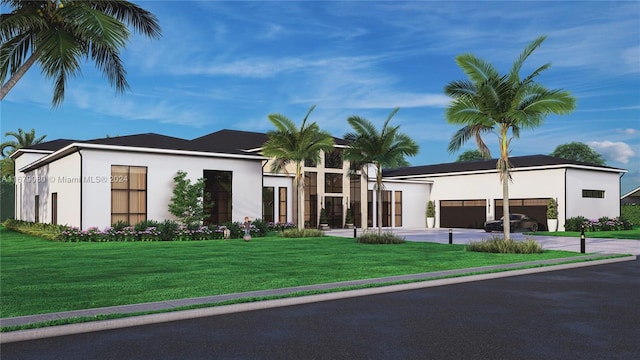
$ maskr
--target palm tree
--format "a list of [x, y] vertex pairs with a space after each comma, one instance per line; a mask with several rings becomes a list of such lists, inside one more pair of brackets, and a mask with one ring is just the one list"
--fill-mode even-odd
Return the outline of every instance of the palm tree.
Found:
[[550, 90], [534, 81], [539, 74], [550, 67], [550, 63], [545, 64], [521, 79], [520, 74], [523, 63], [547, 37], [542, 35], [528, 45], [513, 64], [509, 74], [501, 74], [490, 64], [470, 54], [456, 56], [456, 63], [470, 79], [450, 82], [443, 91], [453, 99], [446, 109], [446, 118], [449, 123], [464, 126], [451, 137], [448, 148], [450, 152], [457, 151], [469, 138], [475, 138], [478, 148], [483, 155], [490, 158], [490, 152], [482, 138], [483, 134], [492, 133], [498, 136], [500, 157], [497, 161], [497, 168], [503, 188], [504, 238], [508, 241], [510, 232], [508, 183], [510, 179], [509, 146], [513, 138], [518, 138], [521, 130], [534, 128], [540, 126], [548, 114], [568, 114], [575, 108], [575, 98], [562, 89]]
[[[13, 141], [5, 141], [0, 144], [0, 152], [3, 158], [8, 156], [15, 151], [20, 148], [27, 147], [38, 144], [42, 143], [46, 137], [46, 135], [41, 136], [37, 138], [35, 134], [35, 129], [31, 129], [27, 134], [23, 129], [19, 128], [17, 133], [15, 132], [6, 132], [4, 137], [13, 137], [17, 140]], [[9, 151], [5, 153], [6, 149]]]
[[10, 13], [0, 15], [0, 80], [2, 84], [0, 91], [1, 101], [34, 63], [38, 62], [45, 77], [53, 79], [55, 83], [52, 106], [59, 106], [63, 100], [67, 79], [81, 73], [81, 59], [90, 58], [118, 92], [124, 92], [129, 86], [126, 79], [126, 72], [120, 58], [120, 50], [125, 47], [130, 35], [127, 25], [150, 38], [158, 38], [161, 31], [155, 15], [125, 0], [84, 0], [80, 1], [66, 0], [36, 1], [0, 0], [14, 10]]
[[368, 120], [357, 116], [352, 116], [347, 119], [348, 122], [353, 129], [353, 132], [349, 132], [344, 135], [344, 139], [349, 142], [349, 146], [344, 150], [343, 157], [348, 160], [361, 165], [372, 164], [376, 167], [376, 183], [375, 188], [378, 207], [377, 217], [378, 235], [381, 235], [382, 219], [382, 202], [381, 191], [383, 187], [382, 182], [382, 169], [388, 167], [397, 167], [409, 165], [404, 156], [414, 156], [418, 153], [419, 147], [410, 137], [405, 134], [399, 132], [400, 126], [389, 126], [390, 119], [400, 110], [396, 108], [389, 115], [380, 132], [376, 129], [375, 125]]
[[269, 119], [276, 129], [267, 132], [268, 139], [263, 146], [262, 151], [263, 155], [272, 158], [271, 171], [275, 173], [285, 170], [287, 165], [293, 163], [295, 167], [294, 186], [297, 190], [297, 223], [300, 230], [304, 229], [304, 174], [302, 170], [302, 164], [307, 160], [313, 161], [317, 163], [320, 161], [321, 152], [327, 152], [332, 150], [334, 145], [333, 137], [327, 132], [321, 130], [316, 122], [306, 123], [310, 114], [315, 108], [315, 104], [309, 110], [303, 120], [301, 125], [298, 129], [294, 122], [282, 114], [269, 114]]

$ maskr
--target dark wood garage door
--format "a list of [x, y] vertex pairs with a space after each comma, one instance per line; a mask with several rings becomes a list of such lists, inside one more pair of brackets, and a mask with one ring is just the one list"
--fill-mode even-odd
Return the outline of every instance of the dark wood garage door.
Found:
[[444, 200], [440, 201], [440, 227], [445, 228], [483, 228], [485, 220], [485, 212], [486, 202], [483, 198], [476, 200]]
[[[546, 230], [546, 214], [548, 198], [536, 198], [532, 199], [509, 199], [510, 213], [520, 213], [525, 214], [538, 221], [540, 230]], [[495, 218], [498, 219], [502, 217], [503, 213], [503, 199], [495, 199]]]

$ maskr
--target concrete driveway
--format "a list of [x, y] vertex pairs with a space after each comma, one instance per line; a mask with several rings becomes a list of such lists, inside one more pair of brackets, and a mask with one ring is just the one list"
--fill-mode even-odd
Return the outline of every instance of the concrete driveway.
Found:
[[[600, 239], [588, 237], [589, 233], [586, 233], [585, 246], [586, 253], [603, 253], [640, 255], [640, 240]], [[436, 229], [429, 229], [425, 228], [411, 229], [400, 228], [394, 229], [383, 228], [383, 231], [391, 231], [396, 234], [403, 237], [408, 241], [445, 243], [449, 243], [449, 229], [440, 228]], [[525, 235], [521, 233], [513, 233], [512, 238], [516, 240], [523, 240], [526, 238], [531, 238], [537, 240], [546, 250], [562, 250], [576, 252], [580, 252], [580, 238], [568, 237], [542, 236], [537, 236]], [[466, 244], [472, 241], [476, 241], [489, 238], [493, 236], [501, 236], [502, 233], [498, 232], [487, 233], [481, 229], [460, 229], [456, 228], [452, 230], [453, 244]], [[354, 233], [354, 229], [337, 229], [324, 232], [326, 235], [333, 236], [353, 237]], [[362, 229], [357, 229], [358, 236], [362, 233]], [[377, 231], [373, 228], [367, 231]]]

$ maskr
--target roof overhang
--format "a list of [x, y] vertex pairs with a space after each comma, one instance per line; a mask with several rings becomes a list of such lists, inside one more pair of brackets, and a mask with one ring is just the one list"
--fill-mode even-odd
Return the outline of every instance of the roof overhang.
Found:
[[[509, 169], [513, 172], [558, 169], [563, 169], [567, 168], [584, 170], [595, 171], [610, 172], [620, 174], [628, 173], [628, 171], [624, 169], [609, 168], [602, 167], [581, 165], [569, 164], [560, 164], [556, 165], [535, 166], [514, 168]], [[487, 170], [481, 170], [467, 171], [443, 173], [420, 174], [386, 177], [383, 179], [413, 179], [458, 176], [465, 175], [484, 174], [497, 173], [497, 169], [489, 169]]]
[[49, 153], [49, 155], [43, 157], [18, 170], [22, 172], [27, 172], [64, 157], [83, 149], [87, 149], [103, 151], [114, 151], [140, 153], [161, 154], [187, 156], [225, 158], [230, 159], [253, 160], [262, 161], [268, 158], [258, 155], [245, 155], [221, 153], [216, 153], [196, 151], [149, 148], [96, 144], [88, 144], [79, 142], [70, 144], [53, 153], [40, 151], [40, 153]]

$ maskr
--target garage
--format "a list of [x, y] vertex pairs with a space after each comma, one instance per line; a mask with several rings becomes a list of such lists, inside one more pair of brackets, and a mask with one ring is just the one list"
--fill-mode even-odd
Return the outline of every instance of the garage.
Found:
[[440, 200], [440, 227], [447, 228], [483, 228], [485, 217], [486, 201], [483, 199], [477, 199], [473, 200]]
[[[510, 213], [518, 213], [525, 214], [538, 221], [540, 230], [546, 230], [546, 211], [549, 198], [535, 198], [531, 199], [509, 199]], [[495, 218], [498, 219], [502, 217], [503, 213], [503, 199], [496, 199], [494, 208], [495, 210]]]

